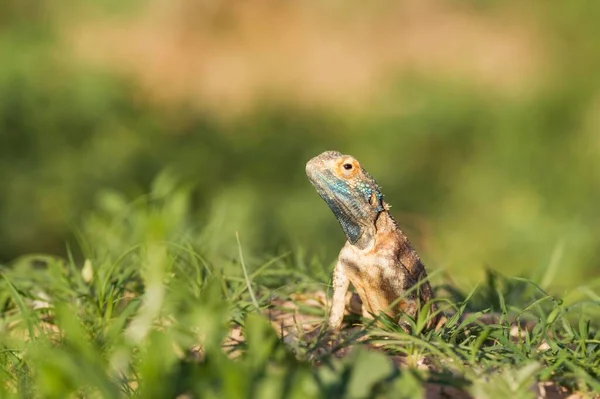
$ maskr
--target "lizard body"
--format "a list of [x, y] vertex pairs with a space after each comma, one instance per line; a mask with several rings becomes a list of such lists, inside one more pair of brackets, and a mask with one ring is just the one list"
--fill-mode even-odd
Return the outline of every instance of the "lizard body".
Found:
[[[333, 274], [333, 297], [328, 322], [329, 329], [338, 330], [342, 322], [345, 305], [345, 297], [351, 283], [354, 286], [363, 304], [363, 316], [369, 316], [383, 312], [397, 321], [402, 312], [412, 317], [416, 317], [421, 306], [435, 298], [423, 264], [407, 238], [389, 213], [389, 205], [383, 201], [383, 194], [375, 181], [354, 157], [334, 151], [327, 151], [309, 160], [306, 166], [307, 176], [319, 194], [327, 203], [341, 225], [347, 240], [339, 255]], [[434, 326], [441, 321], [435, 304], [431, 303], [428, 327]], [[416, 289], [407, 292], [416, 285], [420, 285]]]

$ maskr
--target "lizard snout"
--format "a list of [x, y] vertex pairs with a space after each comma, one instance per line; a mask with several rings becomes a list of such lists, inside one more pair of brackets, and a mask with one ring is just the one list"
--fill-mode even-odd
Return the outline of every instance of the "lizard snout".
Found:
[[318, 156], [311, 158], [306, 164], [306, 168], [305, 166], [306, 173], [310, 180], [313, 181], [318, 178], [320, 174], [319, 171], [323, 170], [324, 164], [322, 160]]
[[306, 167], [306, 174], [312, 179], [318, 178], [322, 173], [331, 169], [330, 161], [337, 159], [343, 155], [337, 151], [326, 151], [308, 160]]

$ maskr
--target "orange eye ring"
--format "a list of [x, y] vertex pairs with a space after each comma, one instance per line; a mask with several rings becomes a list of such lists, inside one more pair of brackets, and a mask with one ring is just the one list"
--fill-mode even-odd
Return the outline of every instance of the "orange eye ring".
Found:
[[340, 177], [347, 178], [351, 178], [357, 174], [360, 168], [359, 162], [354, 159], [350, 158], [346, 158], [339, 161], [337, 169], [337, 173]]

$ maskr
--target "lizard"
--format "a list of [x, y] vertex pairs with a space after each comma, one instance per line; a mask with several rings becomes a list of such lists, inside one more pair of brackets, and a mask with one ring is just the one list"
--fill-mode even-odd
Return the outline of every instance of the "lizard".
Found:
[[[416, 251], [389, 212], [390, 206], [385, 202], [379, 185], [354, 157], [335, 151], [326, 151], [306, 162], [306, 174], [319, 195], [328, 205], [340, 224], [347, 240], [340, 252], [332, 276], [333, 291], [327, 324], [329, 330], [337, 331], [341, 328], [345, 307], [345, 299], [351, 283], [362, 302], [362, 311], [364, 318], [384, 312], [398, 323], [402, 312], [415, 319], [424, 304], [434, 299], [434, 293], [428, 281], [425, 267]], [[446, 318], [438, 310], [435, 303], [431, 301], [426, 328], [439, 327]], [[410, 331], [406, 323], [399, 323], [404, 330]]]

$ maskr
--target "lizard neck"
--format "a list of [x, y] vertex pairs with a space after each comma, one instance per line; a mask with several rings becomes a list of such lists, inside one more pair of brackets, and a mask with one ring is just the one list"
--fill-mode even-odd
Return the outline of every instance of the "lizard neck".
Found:
[[[356, 242], [352, 244], [362, 250], [374, 245], [377, 237], [386, 236], [399, 230], [396, 222], [386, 209], [384, 209], [378, 213], [374, 221], [368, 224], [363, 224], [360, 237]], [[400, 235], [405, 238], [403, 234]]]
[[380, 247], [386, 247], [395, 253], [399, 262], [403, 264], [410, 273], [418, 272], [423, 268], [421, 260], [408, 238], [402, 231], [389, 212], [385, 211], [378, 216], [375, 224], [376, 228], [376, 232], [372, 242]]
[[406, 236], [401, 230], [394, 219], [387, 210], [383, 210], [377, 216], [374, 222], [362, 230], [362, 234], [358, 240], [353, 245], [362, 251], [370, 251], [376, 248], [379, 251], [390, 251], [395, 254], [396, 259], [407, 269], [412, 273], [413, 270], [418, 271], [423, 267], [419, 256]]
[[377, 232], [387, 233], [396, 231], [398, 230], [398, 226], [396, 222], [387, 210], [382, 210], [384, 211], [380, 212], [375, 222], [375, 227]]

